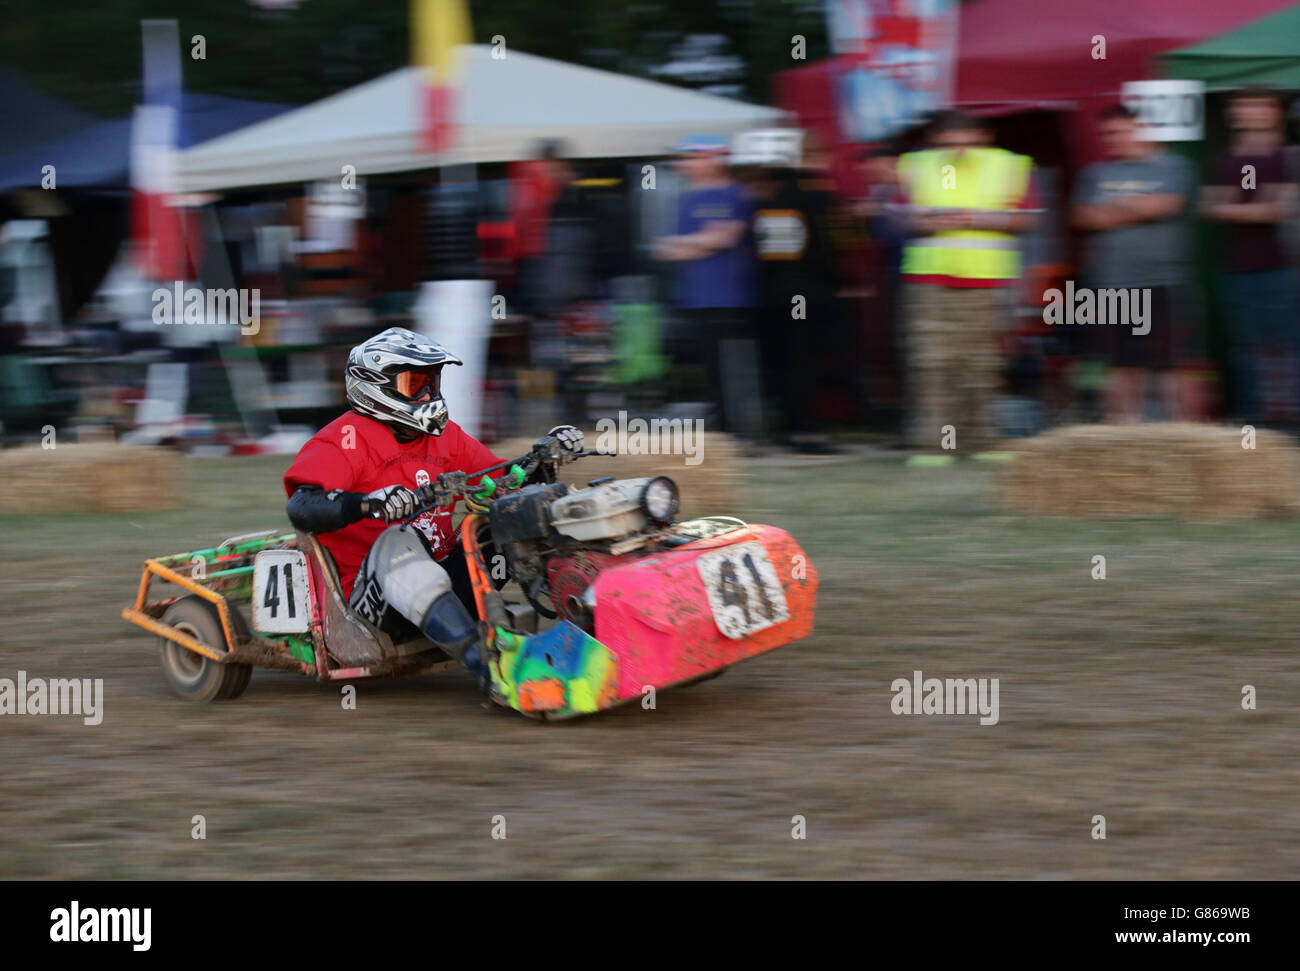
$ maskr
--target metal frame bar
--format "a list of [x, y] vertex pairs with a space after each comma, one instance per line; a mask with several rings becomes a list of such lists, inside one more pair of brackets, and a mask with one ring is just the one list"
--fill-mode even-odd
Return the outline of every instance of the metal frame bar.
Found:
[[[309, 633], [314, 650], [314, 663], [302, 660], [290, 651], [287, 640], [276, 641], [254, 633], [247, 642], [235, 639], [230, 604], [226, 596], [203, 585], [207, 582], [252, 574], [252, 565], [231, 568], [206, 575], [201, 582], [176, 570], [172, 566], [191, 565], [195, 557], [202, 557], [205, 562], [221, 557], [251, 555], [268, 548], [292, 548], [286, 543], [297, 540], [292, 534], [282, 534], [240, 544], [152, 558], [145, 561], [134, 604], [121, 610], [121, 617], [139, 627], [218, 663], [247, 663], [263, 667], [298, 671], [324, 681], [348, 680], [372, 677], [407, 676], [434, 672], [459, 667], [454, 661], [435, 662], [391, 665], [386, 663], [332, 668], [324, 639], [324, 617], [313, 577], [311, 590], [313, 606]], [[215, 605], [221, 623], [226, 651], [202, 643], [154, 616], [179, 597], [149, 602], [149, 592], [155, 578], [172, 584]], [[263, 647], [284, 657], [285, 663], [267, 657], [249, 656], [248, 647]], [[312, 561], [313, 572], [320, 566]]]
[[[286, 543], [297, 539], [291, 534], [275, 534], [231, 545], [150, 558], [145, 561], [134, 604], [120, 611], [123, 619], [218, 663], [231, 663], [232, 657], [245, 642], [236, 638], [229, 602], [225, 596], [173, 568], [177, 565], [192, 563], [197, 556], [204, 561], [252, 555], [272, 547], [284, 548]], [[156, 609], [172, 602], [177, 598], [150, 603], [147, 598], [154, 577], [178, 587], [211, 603], [216, 607], [222, 630], [226, 651], [221, 653], [213, 646], [205, 645], [152, 615], [147, 608]], [[224, 580], [252, 575], [252, 564], [218, 571], [202, 578], [206, 582]], [[287, 643], [259, 637], [254, 638], [269, 648], [288, 653]], [[305, 672], [313, 666], [294, 657], [294, 664]]]
[[123, 609], [121, 616], [125, 619], [221, 663], [224, 657], [173, 627], [151, 617], [145, 611], [147, 594], [154, 575], [214, 604], [218, 612], [227, 651], [233, 650], [237, 641], [232, 635], [233, 626], [231, 622], [229, 605], [225, 597], [164, 565], [161, 557], [146, 560], [134, 607]]

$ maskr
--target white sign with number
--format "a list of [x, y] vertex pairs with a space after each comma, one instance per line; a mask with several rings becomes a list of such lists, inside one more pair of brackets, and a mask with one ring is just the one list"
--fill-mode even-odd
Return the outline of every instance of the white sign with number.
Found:
[[1126, 82], [1122, 85], [1121, 100], [1125, 106], [1137, 112], [1139, 123], [1143, 126], [1146, 139], [1152, 141], [1194, 141], [1204, 138], [1204, 117], [1205, 87], [1202, 81], [1170, 80], [1151, 80], [1147, 81]]
[[354, 187], [344, 187], [338, 180], [328, 180], [312, 183], [308, 190], [309, 215], [313, 218], [334, 219], [363, 219], [366, 211], [366, 193], [365, 178], [356, 177]]
[[310, 629], [310, 600], [306, 559], [299, 550], [266, 550], [257, 554], [254, 563], [252, 601], [253, 629], [260, 633], [304, 633]]
[[695, 562], [705, 588], [715, 623], [722, 634], [730, 639], [740, 639], [789, 619], [789, 613], [783, 587], [762, 543], [751, 541], [704, 553]]

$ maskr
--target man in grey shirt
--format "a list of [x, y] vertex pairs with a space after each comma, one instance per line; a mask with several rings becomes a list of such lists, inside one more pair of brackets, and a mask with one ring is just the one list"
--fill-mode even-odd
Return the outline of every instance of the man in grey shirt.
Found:
[[1142, 421], [1146, 383], [1158, 380], [1167, 420], [1181, 420], [1189, 413], [1187, 388], [1177, 369], [1188, 358], [1188, 321], [1186, 291], [1191, 265], [1189, 206], [1197, 182], [1192, 162], [1142, 138], [1136, 114], [1119, 104], [1105, 112], [1100, 121], [1100, 137], [1110, 160], [1086, 167], [1078, 177], [1070, 216], [1074, 225], [1088, 233], [1083, 285], [1094, 289], [1119, 288], [1150, 292], [1148, 327], [1116, 326], [1113, 321], [1097, 333], [1093, 348], [1109, 361], [1112, 370], [1107, 395], [1107, 415], [1109, 421], [1131, 423]]

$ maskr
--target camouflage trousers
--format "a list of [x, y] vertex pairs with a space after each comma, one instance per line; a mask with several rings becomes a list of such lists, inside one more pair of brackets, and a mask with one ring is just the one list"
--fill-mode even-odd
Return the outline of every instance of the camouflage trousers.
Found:
[[992, 407], [1002, 385], [1002, 359], [997, 340], [1008, 311], [1007, 292], [1004, 288], [960, 288], [908, 282], [904, 290], [908, 385], [911, 408], [907, 426], [908, 443], [915, 448], [936, 452], [951, 444], [951, 451], [967, 454], [989, 450], [997, 440]]

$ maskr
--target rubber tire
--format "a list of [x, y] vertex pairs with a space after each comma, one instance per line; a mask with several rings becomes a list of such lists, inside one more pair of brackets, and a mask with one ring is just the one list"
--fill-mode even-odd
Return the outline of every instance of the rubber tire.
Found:
[[235, 670], [237, 676], [231, 680], [226, 690], [219, 696], [218, 700], [233, 700], [243, 694], [251, 681], [252, 666], [244, 664], [228, 664], [219, 666]]
[[[182, 699], [202, 703], [236, 698], [246, 689], [251, 679], [251, 666], [244, 664], [223, 664], [193, 652], [174, 642], [163, 638], [160, 648], [160, 660], [165, 680], [172, 692]], [[191, 595], [176, 601], [163, 613], [162, 622], [179, 628], [206, 646], [221, 650], [227, 649], [217, 608], [205, 599]], [[243, 628], [242, 619], [232, 607], [232, 620], [237, 633]]]

